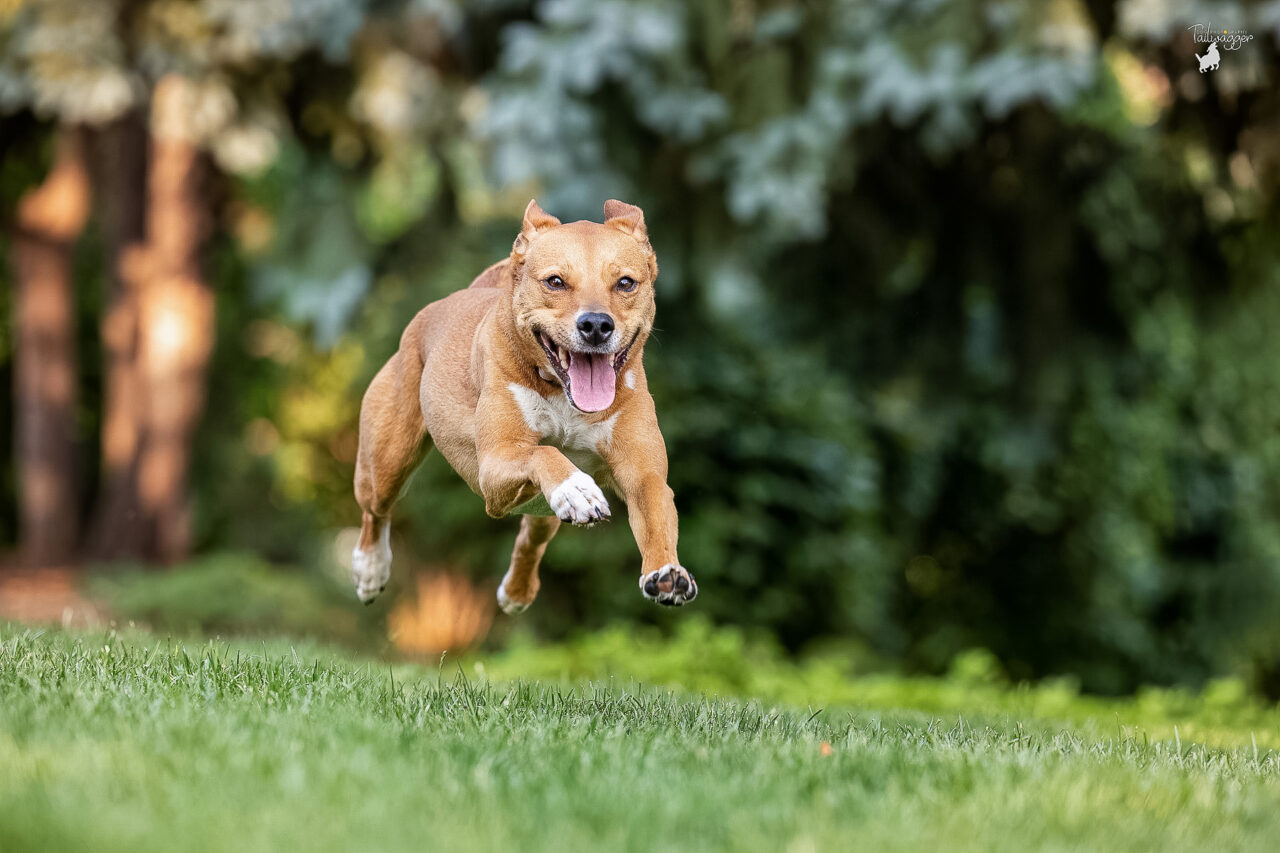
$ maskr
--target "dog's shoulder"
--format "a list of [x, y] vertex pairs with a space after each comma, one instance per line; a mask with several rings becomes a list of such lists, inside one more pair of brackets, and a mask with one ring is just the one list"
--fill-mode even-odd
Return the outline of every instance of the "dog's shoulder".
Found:
[[484, 270], [473, 280], [467, 289], [486, 288], [502, 288], [507, 284], [510, 268], [510, 258], [505, 258], [491, 265]]

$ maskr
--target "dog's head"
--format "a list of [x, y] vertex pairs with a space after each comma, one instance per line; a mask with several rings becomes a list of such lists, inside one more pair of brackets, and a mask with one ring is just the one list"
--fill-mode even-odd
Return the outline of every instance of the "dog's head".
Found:
[[643, 213], [638, 207], [611, 199], [604, 205], [605, 223], [582, 221], [564, 224], [530, 201], [512, 251], [513, 309], [517, 349], [546, 379], [560, 383], [569, 401], [582, 412], [596, 412], [609, 408], [615, 398], [617, 380], [630, 356], [639, 351], [652, 328], [655, 310], [654, 287], [658, 265], [647, 235]]

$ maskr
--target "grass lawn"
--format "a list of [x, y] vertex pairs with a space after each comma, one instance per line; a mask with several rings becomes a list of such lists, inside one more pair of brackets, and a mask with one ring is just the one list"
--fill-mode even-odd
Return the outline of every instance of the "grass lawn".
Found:
[[869, 706], [805, 708], [642, 687], [628, 682], [490, 682], [474, 677], [475, 668], [395, 668], [317, 649], [248, 642], [182, 643], [140, 634], [38, 632], [0, 625], [0, 850], [522, 850], [1064, 850], [1273, 850], [1280, 833], [1280, 755], [1265, 745], [1275, 735], [1251, 727], [1276, 722], [1275, 709], [1242, 711], [1243, 725], [1215, 715], [1215, 746], [1153, 737], [1125, 723], [1120, 702], [1109, 734], [1086, 712], [1064, 706], [1061, 719], [1013, 715], [976, 687], [973, 712], [941, 720], [932, 715], [933, 700], [891, 711], [882, 697]]

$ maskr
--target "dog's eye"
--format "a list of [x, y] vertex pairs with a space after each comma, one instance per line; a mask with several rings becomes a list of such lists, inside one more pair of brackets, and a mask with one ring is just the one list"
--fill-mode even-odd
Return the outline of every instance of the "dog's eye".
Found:
[[638, 283], [633, 279], [629, 277], [623, 277], [616, 282], [616, 287], [619, 291], [628, 293], [634, 291]]
[[544, 280], [544, 282], [547, 287], [552, 290], [564, 290], [567, 286], [563, 279], [557, 275], [553, 275]]

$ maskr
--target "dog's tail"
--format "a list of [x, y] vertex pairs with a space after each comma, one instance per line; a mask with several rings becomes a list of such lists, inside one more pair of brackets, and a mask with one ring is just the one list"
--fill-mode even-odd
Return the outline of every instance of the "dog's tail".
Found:
[[510, 258], [492, 264], [479, 274], [468, 287], [468, 289], [492, 287], [493, 288], [504, 288], [509, 270]]

